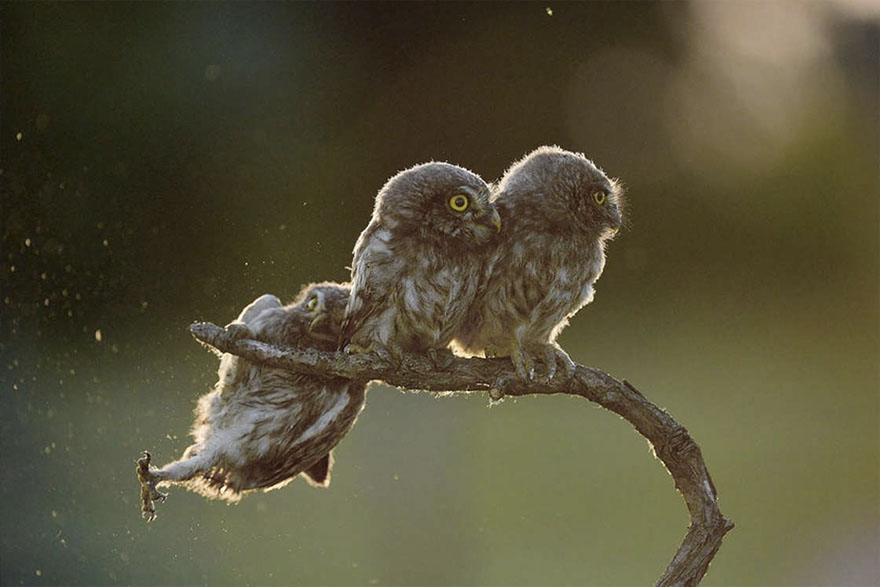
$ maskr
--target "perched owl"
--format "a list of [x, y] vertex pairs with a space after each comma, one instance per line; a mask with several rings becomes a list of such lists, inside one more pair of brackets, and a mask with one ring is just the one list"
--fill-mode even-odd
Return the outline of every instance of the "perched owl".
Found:
[[593, 285], [602, 273], [605, 261], [604, 244], [617, 233], [622, 221], [621, 188], [582, 154], [544, 145], [511, 166], [500, 182], [494, 202], [505, 226], [494, 247], [489, 275], [469, 316], [456, 336], [456, 345], [471, 353], [483, 352], [489, 356], [510, 356], [519, 376], [526, 380], [533, 379], [536, 359], [546, 363], [548, 379], [553, 379], [559, 362], [567, 375], [573, 373], [574, 363], [555, 341], [570, 317], [593, 299]]
[[374, 352], [390, 363], [397, 364], [403, 352], [427, 353], [438, 366], [452, 356], [446, 348], [461, 325], [483, 279], [491, 241], [501, 228], [498, 214], [489, 200], [490, 188], [480, 177], [460, 167], [446, 163], [431, 162], [412, 167], [393, 176], [378, 193], [371, 221], [356, 242], [352, 267], [352, 290], [343, 325], [340, 347], [350, 352]]
[[[158, 469], [150, 468], [148, 452], [139, 462], [138, 472], [144, 486], [145, 515], [153, 517], [150, 500], [165, 499], [155, 486], [177, 483], [208, 497], [237, 502], [247, 491], [282, 487], [302, 472], [310, 484], [325, 487], [329, 484], [332, 461], [331, 451], [352, 427], [364, 404], [366, 386], [341, 378], [318, 377], [254, 364], [234, 355], [223, 354], [218, 372], [219, 380], [213, 390], [199, 399], [192, 434], [196, 442], [185, 450], [181, 459]], [[323, 283], [307, 286], [292, 305], [283, 306], [275, 296], [265, 295], [252, 302], [227, 329], [234, 338], [251, 338], [271, 344], [314, 347], [323, 350], [335, 350], [350, 290], [347, 285]]]

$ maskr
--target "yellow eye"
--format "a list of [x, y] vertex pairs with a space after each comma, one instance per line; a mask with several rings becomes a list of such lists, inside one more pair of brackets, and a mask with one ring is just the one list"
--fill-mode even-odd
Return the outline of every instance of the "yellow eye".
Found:
[[593, 200], [599, 205], [603, 205], [606, 200], [606, 194], [602, 191], [596, 191], [592, 193]]
[[464, 212], [468, 207], [469, 202], [467, 196], [460, 194], [455, 194], [449, 201], [449, 206], [454, 210], [458, 212]]
[[307, 311], [311, 311], [315, 310], [318, 304], [318, 298], [316, 297], [312, 297], [307, 303]]

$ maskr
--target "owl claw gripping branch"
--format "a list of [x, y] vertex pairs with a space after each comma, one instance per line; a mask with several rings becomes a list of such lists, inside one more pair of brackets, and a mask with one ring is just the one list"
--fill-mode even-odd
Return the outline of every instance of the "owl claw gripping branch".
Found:
[[[227, 329], [229, 339], [253, 338], [270, 344], [311, 346], [320, 350], [375, 354], [395, 370], [407, 353], [427, 353], [436, 369], [447, 370], [454, 358], [450, 346], [470, 355], [509, 356], [520, 380], [534, 381], [538, 364], [543, 364], [543, 380], [572, 376], [576, 365], [555, 340], [574, 313], [593, 300], [593, 285], [604, 270], [606, 245], [622, 224], [622, 188], [582, 154], [542, 146], [511, 166], [496, 186], [490, 186], [477, 175], [453, 164], [432, 162], [411, 167], [390, 178], [377, 195], [371, 220], [355, 244], [350, 284], [321, 283], [306, 287], [294, 303], [283, 307], [277, 297], [265, 294], [249, 305]], [[199, 399], [193, 433], [196, 442], [184, 451], [182, 458], [159, 469], [151, 467], [148, 451], [137, 461], [144, 518], [155, 519], [154, 502], [166, 499], [156, 486], [177, 483], [212, 498], [236, 501], [246, 492], [280, 487], [301, 473], [313, 486], [329, 485], [333, 450], [353, 425], [365, 402], [365, 385], [336, 377], [319, 377], [252, 364], [237, 356], [224, 354], [214, 390]], [[497, 401], [504, 393], [497, 390], [490, 396]]]

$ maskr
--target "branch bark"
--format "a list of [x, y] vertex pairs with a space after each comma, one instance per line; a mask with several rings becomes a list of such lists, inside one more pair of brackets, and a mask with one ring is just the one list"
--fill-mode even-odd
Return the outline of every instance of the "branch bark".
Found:
[[623, 417], [648, 441], [671, 475], [688, 508], [691, 520], [686, 536], [656, 585], [665, 587], [697, 585], [705, 574], [725, 535], [735, 525], [722, 516], [717, 501], [717, 494], [699, 448], [688, 432], [667, 413], [650, 402], [626, 380], [620, 381], [598, 369], [578, 365], [572, 379], [559, 378], [551, 382], [540, 381], [540, 371], [535, 382], [525, 383], [518, 379], [508, 359], [455, 358], [447, 368], [438, 373], [427, 356], [407, 355], [399, 368], [390, 368], [374, 356], [322, 352], [308, 348], [282, 348], [247, 339], [231, 341], [223, 328], [209, 323], [193, 323], [189, 329], [196, 339], [218, 350], [271, 366], [317, 375], [334, 375], [360, 381], [380, 380], [397, 387], [412, 390], [455, 392], [486, 391], [496, 400], [504, 396], [562, 393], [581, 396]]

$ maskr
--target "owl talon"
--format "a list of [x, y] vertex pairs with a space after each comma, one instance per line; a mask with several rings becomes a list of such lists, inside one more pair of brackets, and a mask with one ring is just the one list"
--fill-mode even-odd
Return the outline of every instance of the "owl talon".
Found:
[[365, 347], [354, 343], [351, 343], [345, 346], [344, 351], [347, 354], [369, 354], [373, 351], [369, 347]]
[[558, 366], [561, 365], [566, 378], [570, 378], [574, 373], [575, 365], [568, 354], [561, 348], [557, 345], [553, 344], [544, 348], [542, 354], [542, 358], [547, 368], [546, 382], [551, 382], [558, 373]]
[[452, 364], [454, 362], [455, 356], [450, 349], [446, 348], [438, 349], [432, 348], [427, 350], [427, 354], [431, 361], [435, 369], [443, 371], [447, 370]]
[[391, 348], [379, 343], [374, 342], [368, 347], [353, 343], [348, 344], [343, 351], [349, 354], [372, 354], [376, 356], [391, 369], [399, 369], [402, 364], [402, 354], [391, 349]]
[[576, 365], [569, 355], [560, 349], [561, 355], [557, 354], [557, 361], [561, 363], [563, 367], [564, 372], [567, 379], [573, 377], [576, 369]]
[[534, 380], [535, 374], [535, 366], [534, 361], [530, 354], [523, 349], [516, 348], [511, 354], [511, 358], [517, 374], [522, 381], [529, 382]]
[[246, 323], [239, 321], [233, 321], [225, 327], [226, 334], [229, 340], [234, 342], [235, 341], [248, 338], [253, 338], [253, 333]]
[[167, 494], [159, 491], [156, 487], [156, 478], [150, 466], [151, 458], [151, 454], [147, 451], [143, 451], [141, 458], [137, 460], [137, 468], [136, 470], [138, 479], [141, 484], [142, 517], [149, 523], [156, 519], [156, 515], [154, 503], [156, 501], [164, 502], [167, 498]]

